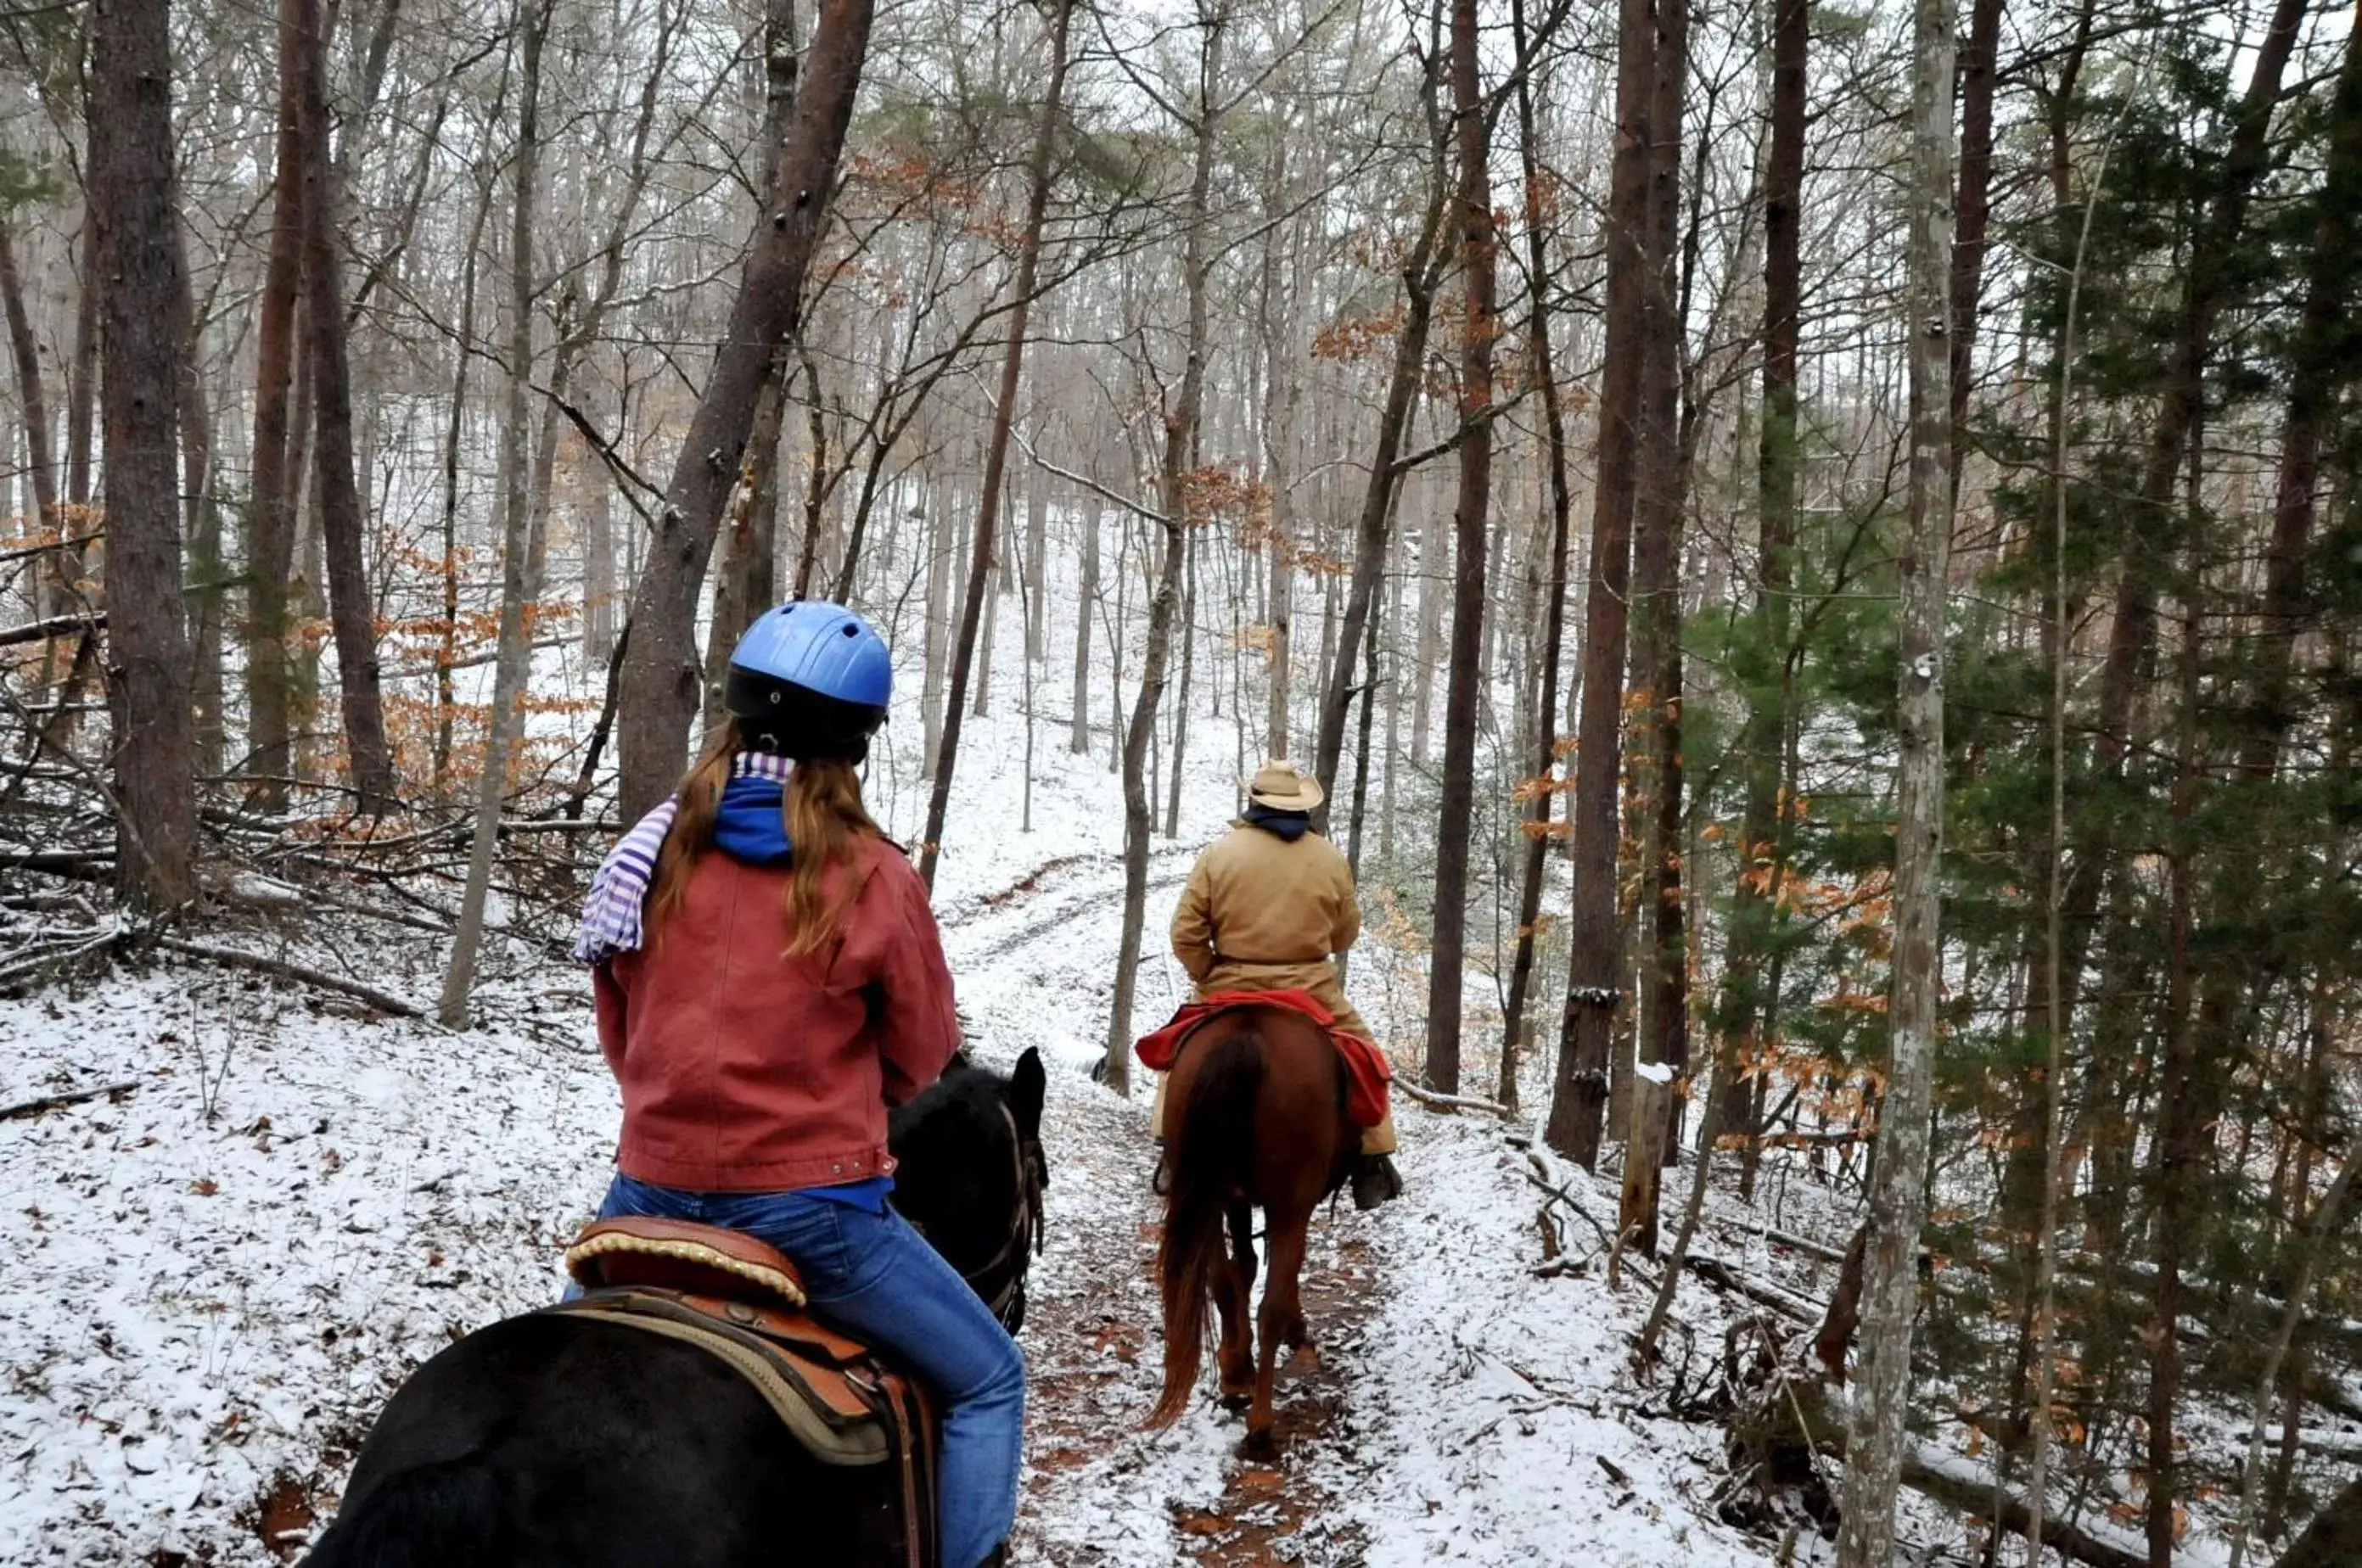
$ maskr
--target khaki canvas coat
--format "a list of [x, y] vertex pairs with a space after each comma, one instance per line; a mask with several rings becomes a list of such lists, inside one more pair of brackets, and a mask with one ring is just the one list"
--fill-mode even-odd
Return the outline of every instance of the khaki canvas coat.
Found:
[[1361, 915], [1350, 869], [1335, 845], [1309, 832], [1291, 843], [1268, 831], [1241, 823], [1201, 853], [1179, 901], [1171, 927], [1172, 948], [1203, 997], [1223, 992], [1303, 989], [1330, 1011], [1341, 1030], [1373, 1039], [1368, 1026], [1344, 996], [1331, 956], [1348, 951], [1361, 932]]

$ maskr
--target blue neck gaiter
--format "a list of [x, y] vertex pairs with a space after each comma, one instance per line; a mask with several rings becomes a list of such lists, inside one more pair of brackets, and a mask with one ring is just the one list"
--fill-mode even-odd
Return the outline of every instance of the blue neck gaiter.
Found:
[[745, 773], [728, 780], [715, 823], [715, 843], [722, 850], [742, 863], [760, 868], [782, 868], [791, 863], [791, 849], [782, 812], [783, 787], [779, 781]]

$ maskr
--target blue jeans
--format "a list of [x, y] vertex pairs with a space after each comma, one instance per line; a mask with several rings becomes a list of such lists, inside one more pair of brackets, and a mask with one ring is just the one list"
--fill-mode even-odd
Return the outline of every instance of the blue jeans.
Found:
[[794, 1192], [698, 1193], [641, 1182], [617, 1172], [598, 1217], [640, 1216], [697, 1221], [751, 1234], [783, 1252], [801, 1272], [812, 1310], [837, 1329], [889, 1350], [927, 1380], [944, 1405], [937, 1481], [942, 1568], [973, 1568], [1010, 1533], [1016, 1512], [1025, 1392], [1025, 1364], [1020, 1348], [967, 1284], [901, 1216]]

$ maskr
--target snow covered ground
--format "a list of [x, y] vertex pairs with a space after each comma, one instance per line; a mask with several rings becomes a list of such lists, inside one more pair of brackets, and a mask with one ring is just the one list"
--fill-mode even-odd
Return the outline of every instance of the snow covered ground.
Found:
[[[287, 1558], [333, 1507], [355, 1444], [402, 1376], [452, 1338], [555, 1292], [557, 1246], [596, 1201], [615, 1124], [614, 1095], [593, 1046], [584, 980], [523, 928], [492, 942], [473, 1031], [383, 1018], [302, 986], [171, 957], [0, 1003], [0, 1106], [102, 1085], [121, 1089], [0, 1127], [0, 1563], [264, 1564]], [[1649, 1302], [1637, 1278], [1611, 1290], [1598, 1271], [1538, 1277], [1544, 1248], [1524, 1157], [1497, 1122], [1401, 1110], [1407, 1198], [1369, 1216], [1342, 1206], [1317, 1222], [1307, 1295], [1321, 1359], [1282, 1376], [1284, 1457], [1274, 1466], [1238, 1459], [1239, 1422], [1204, 1400], [1169, 1432], [1139, 1431], [1158, 1381], [1144, 1097], [1126, 1102], [1086, 1076], [1103, 1048], [1122, 899], [1120, 795], [1100, 728], [1087, 758], [1066, 754], [1063, 716], [1038, 719], [1027, 829], [1026, 732], [1013, 632], [1004, 636], [992, 716], [967, 729], [936, 899], [977, 1053], [996, 1066], [1037, 1045], [1051, 1061], [1047, 1253], [1036, 1263], [1026, 1342], [1034, 1381], [1020, 1563], [1113, 1568], [1174, 1563], [1734, 1565], [1771, 1562], [1774, 1547], [1717, 1523], [1704, 1498], [1720, 1471], [1718, 1431], [1662, 1418], [1664, 1389], [1633, 1383], [1627, 1345]], [[1200, 711], [1176, 837], [1152, 856], [1138, 1025], [1158, 1022], [1186, 991], [1161, 938], [1191, 856], [1230, 817], [1245, 725]], [[281, 915], [209, 933], [211, 939], [305, 962], [425, 1003], [440, 986], [440, 940]], [[1362, 1008], [1409, 1059], [1425, 1001], [1420, 956], [1375, 918], [1352, 982]], [[1827, 1265], [1774, 1243], [1761, 1215], [1731, 1212], [1711, 1245], [1751, 1272], [1820, 1297]], [[872, 767], [872, 802], [897, 838], [915, 839], [924, 808], [909, 703]], [[1718, 1346], [1727, 1307], [1689, 1283], [1681, 1304], [1701, 1346]], [[1805, 1193], [1775, 1224], [1828, 1232]], [[1959, 1522], [1920, 1516], [1921, 1539], [1958, 1545]], [[1491, 978], [1470, 974], [1472, 1011], [1493, 1002]], [[1613, 1213], [1610, 1190], [1573, 1193], [1595, 1214]]]
[[[596, 1200], [616, 1114], [578, 975], [520, 936], [491, 956], [479, 1029], [454, 1035], [276, 981], [170, 958], [0, 1004], [0, 1106], [103, 1084], [119, 1091], [0, 1126], [0, 1563], [264, 1563], [308, 1536], [374, 1411], [406, 1371], [459, 1332], [545, 1300], [557, 1287], [556, 1247]], [[1085, 1074], [1102, 1046], [1121, 900], [1120, 796], [1098, 760], [1037, 771], [1032, 833], [1016, 831], [1022, 727], [1004, 718], [972, 731], [955, 822], [992, 824], [952, 842], [938, 904], [979, 1054], [1002, 1065], [1031, 1044], [1051, 1058], [1049, 1250], [1035, 1272], [1033, 1453], [1021, 1561], [1146, 1565], [1211, 1554], [1259, 1522], [1240, 1489], [1271, 1491], [1261, 1530], [1303, 1563], [1755, 1562], [1762, 1550], [1696, 1511], [1714, 1434], [1628, 1415], [1621, 1340], [1644, 1303], [1585, 1279], [1535, 1279], [1534, 1196], [1496, 1125], [1404, 1113], [1409, 1198], [1372, 1217], [1342, 1208], [1319, 1223], [1312, 1299], [1326, 1364], [1283, 1385], [1298, 1404], [1283, 1475], [1236, 1460], [1237, 1422], [1207, 1403], [1167, 1434], [1137, 1430], [1157, 1382], [1143, 1102], [1121, 1102]], [[423, 1002], [435, 994], [442, 952], [435, 939], [357, 941], [343, 927], [253, 924], [215, 938], [296, 959]], [[1180, 839], [1153, 859], [1142, 1017], [1161, 1017], [1182, 986], [1158, 939], [1192, 851], [1231, 809], [1227, 754], [1192, 768]], [[914, 789], [889, 807], [901, 831], [915, 826]]]

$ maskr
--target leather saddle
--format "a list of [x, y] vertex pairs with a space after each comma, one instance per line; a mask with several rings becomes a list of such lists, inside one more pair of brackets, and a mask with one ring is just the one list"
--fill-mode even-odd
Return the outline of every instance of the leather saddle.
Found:
[[565, 1255], [568, 1272], [586, 1294], [545, 1310], [615, 1323], [694, 1345], [729, 1365], [765, 1398], [800, 1444], [822, 1464], [851, 1467], [890, 1466], [900, 1502], [897, 1556], [912, 1568], [930, 1568], [937, 1561], [935, 1508], [936, 1417], [922, 1385], [864, 1343], [822, 1325], [807, 1311], [804, 1288], [792, 1262], [768, 1245], [743, 1234], [691, 1222], [646, 1218], [595, 1221], [579, 1234]]

